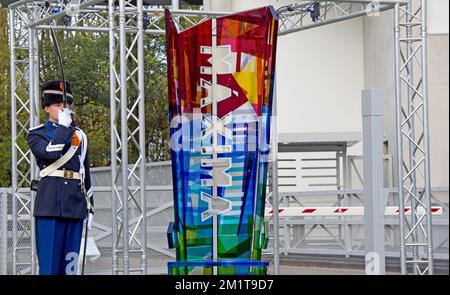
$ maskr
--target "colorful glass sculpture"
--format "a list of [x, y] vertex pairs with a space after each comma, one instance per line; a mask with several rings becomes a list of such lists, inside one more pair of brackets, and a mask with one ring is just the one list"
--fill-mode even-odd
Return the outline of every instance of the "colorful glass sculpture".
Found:
[[179, 31], [174, 17], [166, 9], [166, 26], [169, 98], [169, 110], [174, 197], [175, 221], [170, 224], [168, 231], [169, 246], [176, 249], [176, 262], [169, 263], [169, 272], [175, 274], [262, 274], [266, 272], [266, 264], [261, 263], [261, 251], [267, 244], [267, 230], [264, 220], [270, 134], [270, 123], [274, 86], [275, 64], [278, 22], [274, 9], [270, 6], [214, 19], [209, 19], [184, 31]]

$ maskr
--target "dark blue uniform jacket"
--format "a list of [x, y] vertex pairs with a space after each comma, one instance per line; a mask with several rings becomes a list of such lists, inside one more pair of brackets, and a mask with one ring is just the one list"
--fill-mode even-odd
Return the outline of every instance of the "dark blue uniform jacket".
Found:
[[[78, 219], [86, 219], [87, 209], [86, 199], [83, 193], [80, 180], [69, 180], [61, 177], [47, 176], [40, 180], [36, 196], [33, 216], [38, 217], [58, 217]], [[28, 139], [28, 143], [31, 150], [37, 161], [37, 164], [41, 170], [50, 165], [65, 154], [70, 147], [73, 134], [77, 131], [77, 136], [81, 139], [82, 130], [78, 128], [66, 127], [52, 122], [48, 120], [45, 124], [36, 127], [29, 130]], [[84, 178], [87, 195], [93, 208], [93, 197], [91, 183], [89, 164], [89, 159], [87, 147], [85, 155], [82, 154], [83, 146], [87, 144], [87, 140], [83, 140], [75, 155], [65, 164], [57, 170], [67, 169], [76, 172], [80, 172], [81, 162], [84, 156], [83, 162], [85, 171]]]

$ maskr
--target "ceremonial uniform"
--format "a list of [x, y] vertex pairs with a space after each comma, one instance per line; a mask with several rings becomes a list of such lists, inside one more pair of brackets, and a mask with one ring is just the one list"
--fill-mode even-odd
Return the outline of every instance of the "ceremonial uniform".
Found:
[[[57, 161], [64, 157], [68, 160], [48, 175], [41, 178], [38, 185], [33, 214], [36, 226], [36, 242], [40, 274], [55, 275], [76, 274], [82, 232], [83, 228], [83, 220], [87, 218], [87, 212], [93, 214], [93, 198], [89, 164], [89, 157], [87, 149], [87, 137], [81, 129], [56, 123], [49, 120], [43, 124], [29, 130], [28, 143], [42, 173], [47, 168]], [[54, 103], [60, 103], [62, 99], [57, 81], [51, 81], [43, 86], [43, 108]], [[71, 157], [65, 156], [69, 149], [73, 149]], [[67, 87], [69, 91], [67, 93], [71, 96], [71, 88]]]

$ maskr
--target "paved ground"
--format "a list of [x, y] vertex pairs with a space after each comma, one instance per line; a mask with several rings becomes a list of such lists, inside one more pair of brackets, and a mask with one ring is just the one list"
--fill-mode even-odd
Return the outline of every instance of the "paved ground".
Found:
[[[280, 274], [285, 275], [365, 275], [365, 269], [353, 269], [339, 268], [317, 267], [294, 266], [286, 265], [281, 265], [280, 270]], [[393, 272], [387, 272], [386, 275], [395, 275], [400, 274]]]
[[[310, 266], [292, 265], [292, 262], [287, 264], [281, 264], [280, 270], [280, 274], [285, 275], [365, 275], [364, 267], [354, 266], [350, 268], [340, 267], [330, 267]], [[86, 267], [86, 273], [95, 275], [106, 274], [111, 274], [111, 259], [109, 258], [102, 260], [101, 258], [93, 263], [88, 263]], [[158, 260], [153, 259], [148, 267], [148, 273], [153, 275], [160, 274], [167, 274], [167, 260], [162, 259]], [[388, 275], [397, 275], [400, 273], [391, 271], [386, 273]]]
[[[354, 256], [347, 257], [327, 255], [300, 255], [280, 256], [280, 274], [285, 275], [365, 275], [365, 264], [364, 257]], [[112, 274], [112, 260], [111, 256], [104, 255], [93, 262], [86, 262], [86, 274]], [[175, 260], [171, 258], [151, 255], [148, 264], [148, 274], [167, 274], [167, 262]], [[391, 257], [386, 259], [386, 275], [400, 275], [400, 259]], [[449, 260], [435, 260], [435, 274], [449, 274]], [[130, 258], [130, 269], [140, 269], [140, 259], [136, 255]], [[269, 268], [269, 274], [273, 274], [273, 264]], [[264, 260], [270, 261], [270, 257], [265, 257]], [[129, 274], [138, 274], [141, 272], [132, 272]]]

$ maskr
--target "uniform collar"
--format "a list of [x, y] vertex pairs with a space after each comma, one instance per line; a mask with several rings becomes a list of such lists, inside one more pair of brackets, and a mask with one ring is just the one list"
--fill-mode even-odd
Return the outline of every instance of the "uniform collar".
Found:
[[48, 128], [52, 128], [54, 129], [58, 127], [58, 123], [55, 123], [51, 121], [48, 119], [46, 123], [46, 127]]

